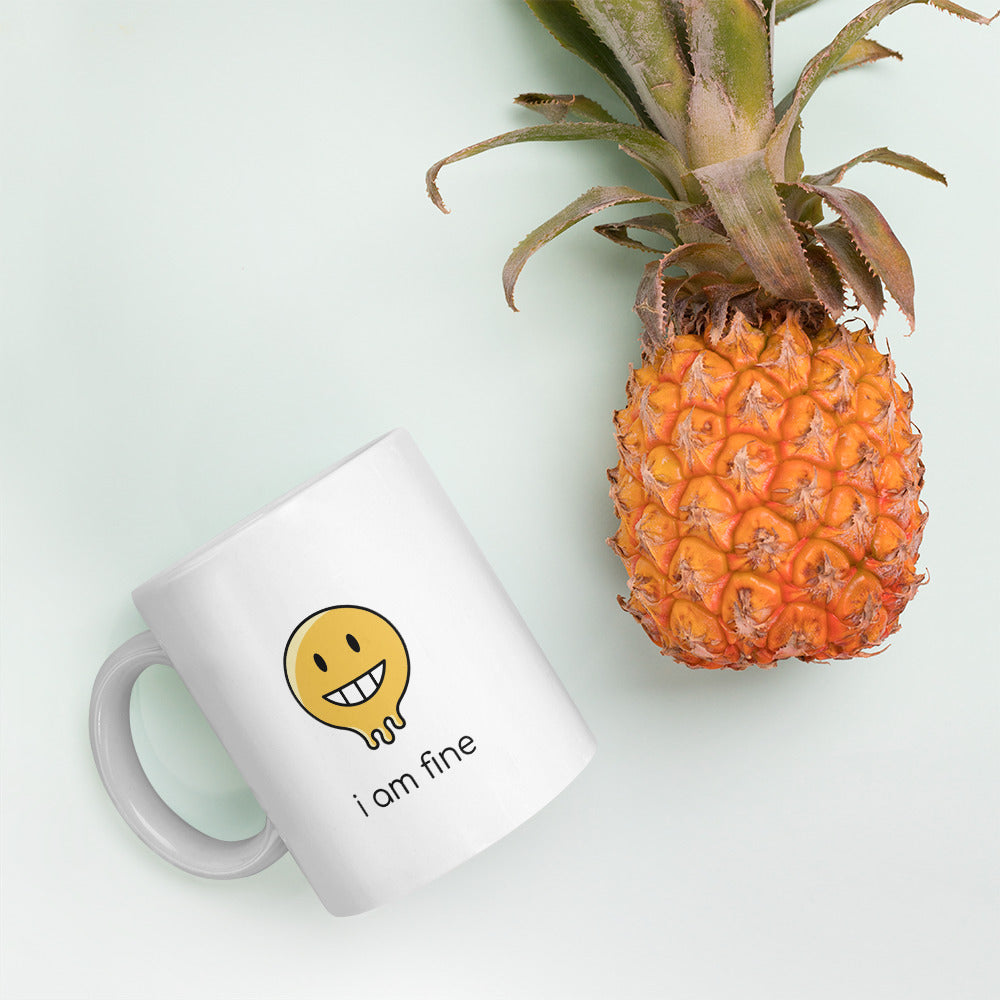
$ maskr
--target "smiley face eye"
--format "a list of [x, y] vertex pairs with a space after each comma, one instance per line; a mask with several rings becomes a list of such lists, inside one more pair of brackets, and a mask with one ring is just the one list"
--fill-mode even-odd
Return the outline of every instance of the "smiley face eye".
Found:
[[351, 649], [355, 652], [360, 652], [360, 645], [357, 639], [351, 634], [347, 634], [346, 639], [347, 643]]
[[326, 672], [328, 668], [326, 662], [320, 654], [316, 653], [313, 658], [316, 665], [320, 670]]

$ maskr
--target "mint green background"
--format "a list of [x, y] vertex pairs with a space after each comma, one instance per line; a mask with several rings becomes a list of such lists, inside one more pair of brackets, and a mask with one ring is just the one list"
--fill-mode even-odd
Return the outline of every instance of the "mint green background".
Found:
[[[387, 997], [986, 998], [1000, 991], [997, 836], [996, 461], [997, 68], [1000, 34], [924, 8], [902, 11], [875, 34], [907, 57], [829, 82], [807, 109], [806, 159], [816, 171], [882, 144], [923, 157], [948, 174], [950, 190], [886, 167], [862, 166], [849, 179], [877, 201], [912, 255], [918, 285], [916, 336], [892, 310], [879, 328], [915, 389], [931, 515], [921, 559], [932, 573], [887, 652], [875, 659], [737, 673], [692, 672], [661, 657], [615, 602], [624, 574], [603, 540], [614, 528], [603, 470], [616, 459], [610, 421], [639, 348], [632, 299], [643, 257], [610, 246], [581, 225], [529, 262], [513, 315], [503, 303], [498, 272], [509, 248], [540, 221], [594, 183], [646, 183], [640, 170], [610, 147], [515, 146], [452, 167], [440, 179], [452, 215], [440, 216], [424, 196], [423, 170], [438, 157], [485, 136], [533, 122], [510, 101], [521, 90], [577, 91], [614, 102], [514, 1], [94, 3], [0, 2], [0, 176], [2, 488], [2, 979], [4, 998]], [[91, 681], [106, 653], [143, 626], [127, 596], [146, 577], [377, 434], [399, 424], [412, 431], [600, 740], [598, 759], [561, 798], [499, 846], [412, 897], [353, 921], [328, 918], [290, 859], [244, 882], [201, 882], [162, 863], [131, 835], [105, 797], [90, 758], [85, 724]], [[133, 705], [138, 742], [156, 783], [183, 814], [221, 837], [252, 833], [261, 814], [175, 677], [165, 668], [145, 675]], [[781, 30], [778, 71], [781, 89], [862, 3], [828, 0]]]

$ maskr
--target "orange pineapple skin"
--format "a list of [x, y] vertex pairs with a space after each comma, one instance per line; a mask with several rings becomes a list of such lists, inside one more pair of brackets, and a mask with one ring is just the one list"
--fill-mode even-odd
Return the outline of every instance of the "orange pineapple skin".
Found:
[[752, 325], [738, 312], [722, 335], [677, 335], [670, 347], [644, 352], [644, 365], [629, 374], [626, 405], [614, 415], [620, 461], [608, 474], [619, 529], [609, 541], [628, 570], [629, 597], [618, 599], [664, 653], [692, 667], [741, 669], [751, 664], [767, 667], [789, 656], [809, 661], [868, 655], [899, 627], [899, 616], [925, 578], [915, 568], [927, 514], [920, 501], [923, 473], [920, 434], [911, 422], [912, 392], [899, 386], [891, 358], [876, 347], [867, 328], [853, 331], [828, 319], [816, 333], [806, 333], [794, 308]]

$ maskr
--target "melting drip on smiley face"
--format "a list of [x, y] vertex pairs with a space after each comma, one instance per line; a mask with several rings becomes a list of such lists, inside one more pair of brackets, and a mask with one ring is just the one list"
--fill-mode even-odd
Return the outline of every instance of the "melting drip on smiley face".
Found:
[[393, 742], [396, 731], [406, 725], [398, 707], [409, 680], [409, 661], [406, 646], [397, 630], [387, 619], [372, 610], [357, 606], [336, 606], [313, 613], [297, 626], [288, 641], [285, 652], [285, 672], [290, 690], [303, 709], [315, 719], [331, 727], [354, 731], [363, 738], [371, 749]]

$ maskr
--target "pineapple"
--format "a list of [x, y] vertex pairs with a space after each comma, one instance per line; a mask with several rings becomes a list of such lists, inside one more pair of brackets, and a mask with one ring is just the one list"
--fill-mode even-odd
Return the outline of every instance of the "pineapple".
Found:
[[541, 22], [563, 45], [601, 73], [636, 119], [625, 123], [583, 95], [523, 94], [515, 100], [548, 120], [468, 147], [434, 164], [427, 177], [429, 195], [444, 212], [436, 177], [443, 166], [493, 148], [523, 141], [610, 140], [645, 167], [657, 184], [654, 192], [622, 186], [592, 188], [527, 236], [506, 261], [502, 280], [511, 309], [515, 282], [530, 254], [576, 223], [614, 205], [646, 205], [647, 214], [595, 229], [619, 245], [653, 255], [641, 276], [635, 309], [641, 321], [642, 366], [628, 375], [625, 404], [614, 418], [620, 460], [608, 474], [619, 528], [610, 542], [627, 570], [629, 596], [618, 600], [663, 652], [692, 667], [769, 666], [782, 659], [825, 660], [872, 654], [899, 626], [900, 614], [925, 579], [916, 566], [923, 527], [921, 437], [911, 419], [912, 391], [898, 382], [891, 357], [876, 346], [873, 334], [889, 293], [914, 329], [913, 278], [909, 258], [880, 212], [866, 196], [840, 184], [848, 170], [862, 162], [884, 163], [944, 183], [941, 173], [912, 156], [877, 147], [820, 174], [805, 174], [800, 144], [803, 107], [827, 76], [898, 55], [867, 36], [886, 16], [911, 3], [924, 3], [983, 25], [993, 20], [945, 0], [881, 0], [856, 17], [806, 65], [791, 93], [775, 102], [771, 60], [777, 24], [817, 0], [525, 0]]

